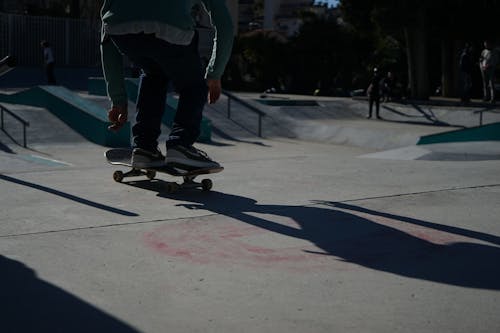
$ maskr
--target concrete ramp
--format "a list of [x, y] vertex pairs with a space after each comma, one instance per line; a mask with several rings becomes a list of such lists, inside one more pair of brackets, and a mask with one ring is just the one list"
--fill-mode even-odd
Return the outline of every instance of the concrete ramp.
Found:
[[117, 133], [111, 132], [107, 128], [110, 124], [107, 118], [107, 110], [98, 105], [86, 100], [64, 87], [58, 86], [38, 86], [26, 90], [10, 94], [0, 94], [0, 102], [15, 104], [19, 104], [45, 108], [75, 131], [90, 141], [100, 145], [112, 147], [122, 147], [130, 145], [130, 123], [126, 124], [124, 129]]
[[500, 160], [500, 146], [497, 141], [475, 141], [470, 142], [456, 142], [419, 145], [405, 147], [389, 150], [363, 155], [360, 157], [367, 158], [394, 160], [412, 160], [435, 161], [458, 161], [462, 162], [471, 161], [489, 161]]
[[[27, 129], [27, 142], [29, 147], [41, 144], [71, 144], [87, 142], [87, 139], [62, 121], [50, 111], [44, 108], [15, 104], [6, 104], [2, 104], [18, 116], [29, 122], [30, 126]], [[15, 142], [20, 145], [22, 142], [22, 125], [16, 121], [12, 117], [6, 116], [4, 118], [6, 132], [0, 132], [0, 138], [3, 138], [3, 143]]]
[[418, 143], [420, 145], [440, 143], [453, 142], [460, 142], [483, 141], [500, 141], [500, 122], [486, 125], [479, 126], [440, 133], [425, 136], [421, 137]]

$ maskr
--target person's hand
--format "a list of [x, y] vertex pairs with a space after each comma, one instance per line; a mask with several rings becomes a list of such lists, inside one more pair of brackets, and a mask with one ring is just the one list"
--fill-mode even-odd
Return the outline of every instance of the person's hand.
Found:
[[124, 106], [113, 106], [108, 112], [108, 118], [111, 123], [112, 123], [108, 128], [109, 130], [116, 131], [120, 130], [126, 122], [127, 121], [128, 113], [127, 105], [122, 105]]
[[219, 98], [221, 94], [222, 90], [221, 82], [220, 79], [209, 79], [207, 80], [208, 90], [209, 88], [208, 100], [209, 104], [212, 104], [216, 102]]

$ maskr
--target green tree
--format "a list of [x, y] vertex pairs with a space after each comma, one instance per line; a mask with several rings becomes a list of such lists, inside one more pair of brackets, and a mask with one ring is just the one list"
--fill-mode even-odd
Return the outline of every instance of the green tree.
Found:
[[[375, 30], [381, 35], [403, 35], [407, 56], [408, 78], [412, 96], [420, 98], [427, 98], [431, 92], [429, 77], [429, 55], [440, 54], [441, 80], [444, 95], [454, 95], [457, 80], [456, 76], [458, 47], [466, 40], [474, 40], [488, 38], [490, 34], [496, 30], [496, 17], [500, 11], [500, 0], [480, 0], [476, 1], [460, 0], [435, 1], [423, 0], [340, 0], [340, 6], [346, 20], [352, 24], [360, 34], [365, 34]], [[429, 47], [434, 44], [438, 45], [437, 51], [430, 52]]]

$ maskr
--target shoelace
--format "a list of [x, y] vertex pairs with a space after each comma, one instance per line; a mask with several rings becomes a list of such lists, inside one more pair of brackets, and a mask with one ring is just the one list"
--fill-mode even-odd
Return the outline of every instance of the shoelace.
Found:
[[210, 161], [212, 161], [212, 160], [208, 155], [207, 153], [199, 149], [198, 149], [193, 146], [190, 147], [190, 148], [203, 157]]

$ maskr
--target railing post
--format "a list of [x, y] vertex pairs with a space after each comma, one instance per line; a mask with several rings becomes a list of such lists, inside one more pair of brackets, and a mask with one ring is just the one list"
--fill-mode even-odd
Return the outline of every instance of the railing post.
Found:
[[258, 121], [258, 136], [261, 137], [262, 137], [262, 116], [263, 115], [259, 114]]
[[23, 124], [23, 144], [24, 148], [27, 148], [27, 141], [26, 130], [26, 126], [27, 125]]

